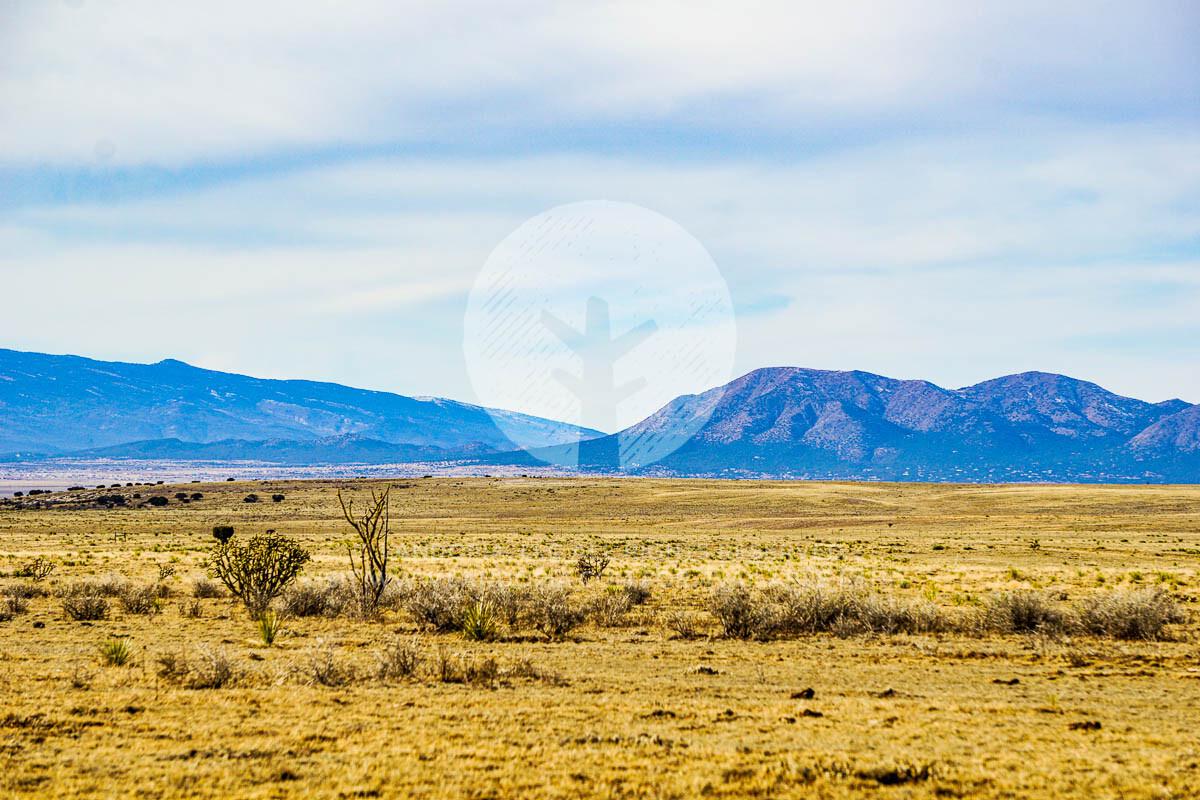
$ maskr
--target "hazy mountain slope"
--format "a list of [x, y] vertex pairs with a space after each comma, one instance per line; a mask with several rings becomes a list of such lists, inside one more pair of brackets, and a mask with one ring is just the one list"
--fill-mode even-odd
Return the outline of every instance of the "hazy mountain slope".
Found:
[[[0, 350], [0, 452], [35, 451], [55, 454], [166, 438], [201, 443], [233, 439], [302, 441], [353, 435], [385, 442], [449, 449], [475, 448], [508, 449], [513, 447], [484, 408], [450, 400], [420, 399], [317, 382], [267, 380], [207, 370], [170, 360], [149, 365], [105, 362], [72, 356], [56, 356]], [[525, 429], [528, 438], [548, 445], [599, 434], [570, 425], [508, 412], [500, 412]]]
[[[670, 436], [673, 429], [686, 429], [689, 421], [710, 413], [708, 420], [674, 453], [655, 465], [641, 465], [641, 471], [707, 475], [748, 475], [949, 480], [1150, 480], [1168, 475], [1181, 480], [1180, 453], [1198, 443], [1200, 412], [1182, 401], [1151, 403], [1115, 395], [1092, 383], [1042, 372], [1013, 375], [957, 390], [944, 389], [928, 382], [898, 380], [863, 372], [837, 372], [785, 367], [756, 370], [723, 386], [698, 395], [681, 397], [620, 435], [632, 439], [647, 435]], [[600, 439], [585, 450], [585, 456], [603, 455], [613, 467], [616, 449]]]

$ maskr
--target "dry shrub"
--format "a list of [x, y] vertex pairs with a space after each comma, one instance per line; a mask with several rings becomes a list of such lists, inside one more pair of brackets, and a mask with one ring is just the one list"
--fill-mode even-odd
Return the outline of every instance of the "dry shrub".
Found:
[[495, 612], [507, 625], [511, 629], [516, 629], [528, 605], [530, 594], [529, 590], [524, 587], [506, 583], [491, 583], [484, 587], [482, 594], [483, 599], [491, 605]]
[[236, 684], [242, 678], [242, 673], [233, 663], [225, 651], [213, 648], [200, 648], [195, 658], [189, 660], [184, 653], [166, 654], [159, 656], [157, 660], [159, 677], [169, 682], [191, 689], [218, 689]]
[[664, 622], [667, 628], [683, 639], [691, 640], [703, 637], [703, 626], [698, 616], [693, 612], [681, 610], [675, 610], [666, 615]]
[[730, 638], [765, 639], [830, 633], [840, 636], [871, 634], [913, 634], [939, 632], [953, 629], [954, 625], [935, 604], [923, 601], [913, 602], [894, 597], [885, 597], [861, 580], [845, 579], [832, 582], [811, 580], [772, 585], [759, 593], [740, 583], [719, 586], [710, 597], [708, 608], [721, 624], [723, 635]]
[[1000, 593], [991, 597], [982, 614], [981, 625], [984, 630], [1005, 633], [1041, 633], [1049, 635], [1058, 635], [1068, 633], [1072, 627], [1070, 617], [1060, 606], [1047, 596], [1028, 591]]
[[3, 590], [4, 597], [13, 597], [26, 600], [48, 596], [49, 592], [43, 585], [31, 582], [24, 582], [6, 585]]
[[645, 581], [628, 581], [620, 587], [621, 593], [627, 598], [631, 606], [637, 606], [642, 605], [649, 601], [652, 594], [649, 583]]
[[118, 598], [125, 613], [141, 615], [152, 615], [161, 612], [160, 592], [158, 583], [140, 586], [132, 585], [126, 585]]
[[1186, 616], [1182, 608], [1168, 592], [1157, 587], [1132, 591], [1092, 596], [1081, 602], [1078, 613], [1080, 626], [1087, 634], [1130, 640], [1159, 640], [1167, 638], [1166, 625], [1186, 622]]
[[754, 593], [744, 584], [739, 582], [716, 587], [709, 598], [708, 609], [721, 625], [723, 635], [729, 638], [747, 639], [763, 635], [772, 628], [770, 610], [762, 597]]
[[192, 593], [195, 598], [200, 599], [211, 599], [224, 597], [226, 593], [222, 586], [215, 581], [205, 578], [198, 578], [193, 581], [193, 588]]
[[96, 584], [88, 583], [79, 583], [65, 586], [60, 597], [63, 610], [67, 617], [76, 621], [93, 621], [106, 619], [109, 615], [110, 607], [108, 599]]
[[492, 686], [500, 675], [499, 665], [495, 658], [490, 656], [482, 658], [439, 650], [434, 665], [434, 676], [439, 682], [446, 683]]
[[298, 583], [288, 588], [281, 597], [281, 609], [288, 617], [337, 617], [351, 607], [354, 600], [352, 587], [342, 578], [330, 578], [324, 581], [306, 581]]
[[626, 594], [618, 590], [609, 591], [590, 602], [587, 607], [587, 613], [599, 627], [618, 627], [627, 623], [627, 615], [634, 605]]
[[426, 628], [439, 632], [460, 631], [468, 607], [480, 600], [480, 591], [462, 578], [454, 577], [420, 581], [413, 585], [404, 606], [417, 623]]
[[345, 685], [354, 679], [354, 674], [352, 669], [342, 664], [336, 659], [334, 646], [330, 643], [319, 640], [309, 657], [309, 673], [313, 681], [318, 684], [329, 687], [339, 687]]
[[583, 622], [585, 618], [585, 610], [572, 600], [570, 591], [565, 586], [551, 585], [544, 585], [537, 588], [531, 593], [526, 611], [526, 617], [531, 626], [551, 640], [561, 639], [571, 630]]
[[19, 596], [5, 594], [0, 600], [0, 622], [10, 621], [16, 616], [28, 610], [28, 600]]
[[398, 637], [387, 644], [377, 656], [376, 678], [383, 681], [415, 677], [423, 659], [419, 643], [416, 638], [402, 639]]

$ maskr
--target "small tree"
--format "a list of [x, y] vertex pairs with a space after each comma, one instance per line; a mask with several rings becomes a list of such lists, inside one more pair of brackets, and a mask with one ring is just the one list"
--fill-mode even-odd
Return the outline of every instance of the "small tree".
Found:
[[364, 617], [375, 614], [390, 579], [388, 574], [390, 527], [390, 487], [378, 494], [372, 489], [371, 499], [360, 516], [355, 514], [353, 500], [346, 502], [339, 489], [338, 498], [345, 518], [357, 534], [358, 542], [347, 546], [349, 559], [356, 586], [359, 611]]
[[602, 553], [585, 553], [578, 558], [576, 565], [576, 571], [583, 583], [587, 583], [591, 580], [601, 578], [609, 565], [610, 559]]
[[212, 550], [209, 564], [212, 575], [222, 581], [231, 593], [242, 601], [253, 618], [259, 618], [265, 613], [273, 599], [282, 593], [283, 589], [294, 580], [311, 557], [309, 553], [288, 537], [273, 533], [251, 537], [244, 545], [229, 538], [219, 542]]

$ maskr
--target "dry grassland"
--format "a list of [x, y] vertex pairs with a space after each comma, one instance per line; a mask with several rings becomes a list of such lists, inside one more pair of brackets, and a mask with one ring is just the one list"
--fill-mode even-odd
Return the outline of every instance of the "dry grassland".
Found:
[[[515, 478], [399, 480], [393, 493], [392, 541], [399, 586], [380, 619], [291, 615], [272, 647], [264, 645], [253, 620], [228, 598], [192, 598], [216, 524], [234, 525], [241, 537], [271, 529], [293, 536], [314, 554], [301, 583], [345, 572], [349, 527], [340, 519], [335, 484], [316, 482], [188, 484], [39, 497], [48, 508], [0, 506], [0, 584], [11, 594], [33, 583], [41, 589], [0, 622], [0, 797], [879, 797], [1060, 797], [1183, 798], [1200, 796], [1200, 487], [990, 487]], [[738, 639], [726, 637], [708, 605], [715, 589], [737, 583], [759, 591], [796, 581], [873, 590], [889, 601], [933, 610], [954, 624], [933, 633], [838, 631]], [[519, 590], [567, 584], [572, 607], [592, 609], [588, 619], [556, 640], [523, 623], [498, 622], [492, 642], [419, 626], [404, 598], [425, 578], [454, 577]], [[1187, 620], [1168, 624], [1158, 640], [1123, 639], [1070, 628], [1011, 633], [972, 625], [999, 596], [1036, 597], [1067, 610], [1094, 597], [1149, 596], [1172, 597]], [[114, 594], [107, 618], [79, 622], [66, 616], [60, 592], [82, 581], [121, 580], [150, 588], [163, 573], [166, 590], [151, 597], [151, 613], [131, 613]], [[89, 499], [115, 491], [172, 498], [164, 508], [99, 508]], [[633, 581], [650, 587], [649, 601], [601, 617], [595, 610]], [[604, 577], [583, 587], [575, 574], [574, 559], [591, 550], [612, 558]], [[57, 566], [40, 582], [15, 574], [40, 555]], [[380, 673], [390, 659], [418, 658], [412, 675]], [[105, 645], [128, 650], [124, 665], [105, 664]], [[228, 666], [227, 685], [201, 689], [214, 670]], [[174, 493], [200, 492], [204, 498], [182, 505]], [[344, 483], [351, 494], [365, 495], [367, 484]]]

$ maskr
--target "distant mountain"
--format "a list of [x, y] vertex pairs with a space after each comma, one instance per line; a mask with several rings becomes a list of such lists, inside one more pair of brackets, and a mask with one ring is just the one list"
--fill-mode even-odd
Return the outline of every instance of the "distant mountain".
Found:
[[[827, 371], [788, 367], [760, 369], [701, 394], [681, 396], [629, 429], [609, 436], [567, 424], [440, 399], [421, 399], [313, 382], [265, 380], [200, 369], [175, 361], [136, 365], [0, 350], [0, 453], [39, 453], [89, 458], [271, 462], [279, 464], [383, 464], [444, 460], [469, 465], [538, 465], [541, 458], [570, 463], [579, 471], [650, 475], [997, 482], [1200, 482], [1200, 407], [1179, 400], [1151, 403], [1114, 394], [1095, 384], [1056, 374], [1028, 372], [953, 390], [919, 380], [899, 380], [864, 372]], [[538, 443], [530, 452], [520, 451], [496, 426], [494, 414], [522, 430], [522, 439]], [[645, 444], [658, 440], [679, 446], [667, 456], [639, 462], [637, 452], [656, 452]]]
[[474, 453], [514, 449], [514, 445], [497, 426], [495, 417], [504, 417], [506, 426], [521, 432], [522, 440], [552, 445], [601, 435], [595, 431], [531, 416], [493, 410], [445, 399], [421, 399], [318, 382], [267, 380], [202, 369], [172, 359], [149, 365], [97, 361], [81, 357], [34, 354], [0, 349], [0, 453], [32, 452], [55, 455], [83, 451], [121, 455], [200, 451], [185, 444], [212, 444], [205, 452], [233, 459], [249, 453], [287, 453], [289, 461], [308, 451], [315, 458], [322, 453], [395, 461], [398, 454], [422, 452]]
[[959, 390], [948, 390], [924, 381], [898, 380], [863, 372], [838, 372], [785, 367], [756, 370], [724, 386], [700, 394], [681, 397], [625, 432], [584, 444], [581, 459], [587, 469], [614, 469], [619, 444], [659, 437], [683, 439], [680, 449], [654, 464], [628, 465], [635, 473], [703, 476], [968, 481], [1152, 481], [1200, 482], [1200, 407], [1177, 400], [1153, 404], [1117, 395], [1094, 384], [1059, 375], [1033, 372], [996, 379]]

